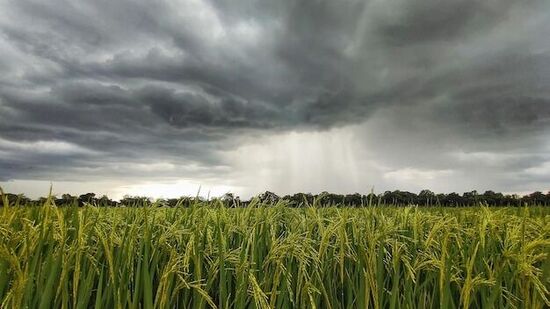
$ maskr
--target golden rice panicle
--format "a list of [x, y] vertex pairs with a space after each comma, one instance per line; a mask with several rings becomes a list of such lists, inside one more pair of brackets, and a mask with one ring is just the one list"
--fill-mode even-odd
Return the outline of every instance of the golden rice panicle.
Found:
[[527, 209], [505, 208], [404, 208], [387, 206], [358, 208], [316, 207], [315, 203], [303, 208], [292, 208], [280, 202], [276, 205], [266, 205], [256, 201], [252, 207], [225, 209], [217, 202], [199, 202], [188, 208], [144, 208], [55, 207], [50, 200], [44, 207], [4, 207], [0, 212], [0, 308], [408, 308], [440, 307], [451, 308], [549, 308], [550, 302], [550, 208], [534, 207]]

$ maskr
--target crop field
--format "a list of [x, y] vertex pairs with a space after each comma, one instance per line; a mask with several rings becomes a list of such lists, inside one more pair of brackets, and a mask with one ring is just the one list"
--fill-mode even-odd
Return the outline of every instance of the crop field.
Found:
[[0, 207], [0, 308], [548, 308], [550, 304], [550, 207], [492, 208], [392, 207], [388, 206], [357, 208], [318, 207], [290, 208], [280, 202], [276, 205], [252, 204], [245, 208], [225, 208], [215, 203], [199, 203], [188, 208], [142, 208], [54, 207], [47, 202], [41, 207]]

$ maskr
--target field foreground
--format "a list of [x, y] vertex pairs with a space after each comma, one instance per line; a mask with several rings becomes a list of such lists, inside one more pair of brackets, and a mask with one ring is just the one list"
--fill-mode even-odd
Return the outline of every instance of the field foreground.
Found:
[[0, 308], [342, 308], [544, 308], [550, 306], [550, 208], [412, 208], [377, 207], [363, 208], [288, 208], [283, 205], [230, 209], [208, 205], [197, 205], [190, 208], [182, 208], [8, 207], [0, 207]]

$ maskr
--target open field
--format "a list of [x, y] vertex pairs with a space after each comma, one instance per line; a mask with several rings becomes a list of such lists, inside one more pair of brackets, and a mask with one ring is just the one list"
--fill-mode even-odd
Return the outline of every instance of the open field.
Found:
[[289, 208], [280, 203], [275, 206], [254, 204], [247, 208], [231, 209], [205, 203], [186, 208], [138, 208], [52, 207], [47, 204], [42, 207], [1, 207], [0, 212], [0, 300], [2, 308], [341, 308], [542, 308], [550, 306], [550, 208], [541, 207], [517, 208], [407, 208], [385, 207], [353, 208]]

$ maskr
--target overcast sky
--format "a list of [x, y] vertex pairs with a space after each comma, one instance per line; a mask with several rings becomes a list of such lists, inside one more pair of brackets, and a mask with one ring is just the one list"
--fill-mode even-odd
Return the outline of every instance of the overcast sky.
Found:
[[45, 194], [51, 182], [55, 193], [105, 193], [117, 198], [125, 194], [163, 197], [201, 193], [217, 195], [230, 191], [245, 197], [267, 190], [280, 193], [329, 191], [343, 193], [395, 190], [418, 191], [425, 188], [440, 192], [494, 189], [503, 192], [549, 191], [550, 183], [550, 0], [366, 0], [291, 0], [172, 0], [168, 1], [106, 0], [83, 1], [65, 0], [0, 0], [0, 187], [32, 197]]

